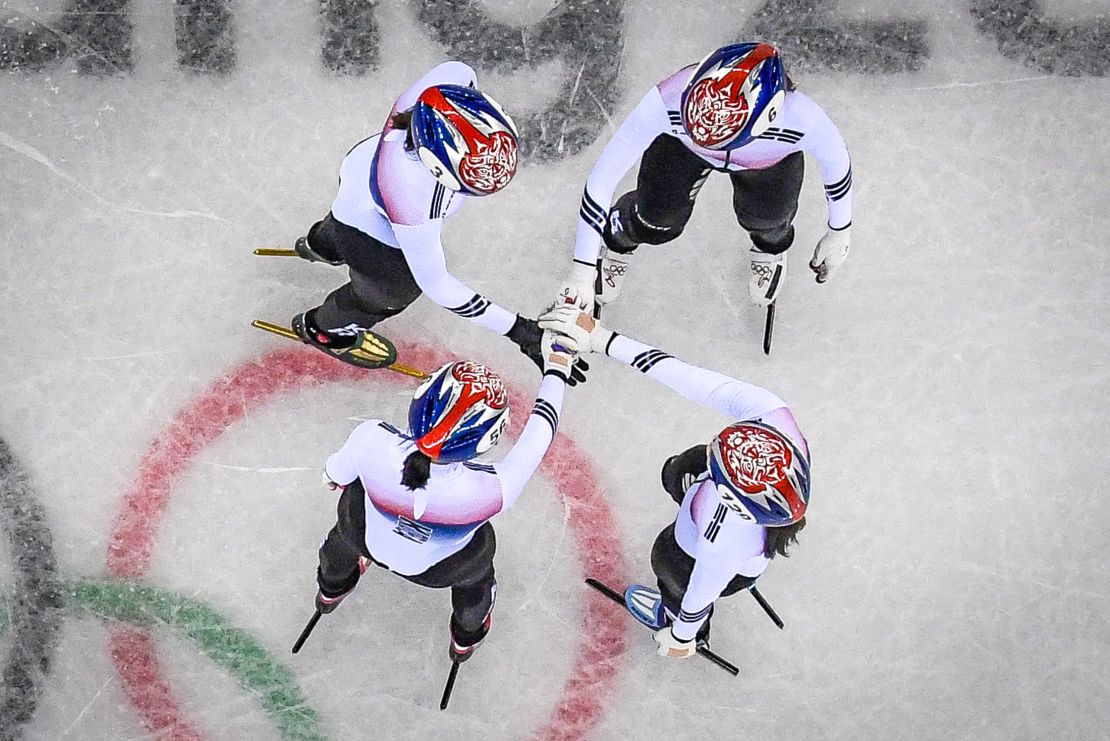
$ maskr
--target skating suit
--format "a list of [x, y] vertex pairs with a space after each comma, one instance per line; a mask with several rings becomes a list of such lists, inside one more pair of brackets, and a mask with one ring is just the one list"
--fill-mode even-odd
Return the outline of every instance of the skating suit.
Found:
[[[420, 161], [414, 151], [405, 149], [407, 131], [394, 129], [388, 121], [383, 132], [358, 143], [345, 157], [340, 168], [340, 185], [331, 209], [334, 218], [371, 236], [385, 244], [400, 249], [421, 291], [440, 306], [500, 334], [508, 333], [517, 316], [466, 286], [448, 271], [441, 239], [442, 222], [460, 209], [468, 197], [441, 185]], [[452, 61], [440, 64], [415, 83], [395, 102], [390, 115], [411, 109], [422, 92], [429, 87], [440, 84], [475, 86], [475, 72], [464, 63]]]
[[584, 190], [576, 236], [575, 259], [590, 264], [596, 262], [601, 246], [601, 236], [618, 184], [631, 167], [657, 137], [664, 134], [675, 137], [713, 169], [735, 171], [770, 167], [797, 151], [807, 152], [817, 160], [824, 185], [828, 208], [828, 226], [839, 230], [852, 222], [852, 180], [850, 159], [843, 138], [823, 109], [799, 91], [787, 91], [782, 109], [769, 129], [751, 142], [730, 151], [709, 150], [695, 144], [683, 127], [681, 117], [681, 96], [697, 65], [691, 65], [666, 78], [650, 90], [636, 106], [605, 147], [589, 176]]
[[[686, 491], [675, 526], [675, 537], [680, 549], [696, 560], [673, 632], [681, 640], [692, 640], [707, 616], [710, 607], [735, 576], [759, 577], [769, 562], [764, 555], [765, 527], [745, 521], [727, 507], [711, 481], [703, 476]], [[609, 355], [628, 364], [684, 396], [727, 415], [729, 424], [742, 421], [763, 421], [787, 436], [808, 459], [808, 446], [790, 410], [780, 398], [764, 388], [688, 364], [650, 346], [617, 334], [605, 352]]]
[[396, 428], [380, 420], [365, 421], [354, 430], [341, 449], [327, 459], [325, 469], [331, 480], [344, 485], [360, 478], [367, 495], [365, 544], [373, 559], [397, 573], [410, 576], [419, 574], [468, 545], [478, 527], [514, 504], [539, 465], [554, 436], [566, 386], [562, 380], [549, 376], [544, 378], [536, 402], [520, 436], [504, 459], [494, 464], [477, 463], [433, 464], [426, 488], [410, 490], [400, 484], [405, 458], [417, 448], [411, 438]]

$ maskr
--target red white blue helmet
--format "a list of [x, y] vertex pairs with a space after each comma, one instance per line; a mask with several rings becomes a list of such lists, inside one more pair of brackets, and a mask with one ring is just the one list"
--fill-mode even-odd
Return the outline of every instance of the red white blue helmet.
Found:
[[790, 439], [773, 427], [761, 422], [749, 421], [731, 425], [718, 434], [709, 447], [709, 472], [719, 494], [727, 506], [748, 521], [771, 527], [789, 525], [804, 517], [810, 495], [810, 470], [807, 458]]
[[477, 196], [487, 195], [503, 189], [515, 174], [518, 163], [517, 130], [512, 120], [492, 98], [472, 88], [445, 84], [426, 89], [419, 97], [412, 111], [411, 130], [417, 154], [422, 162], [439, 182], [449, 189]]
[[787, 85], [785, 69], [777, 49], [767, 43], [740, 43], [719, 48], [704, 59], [695, 71], [682, 95], [681, 112], [683, 126], [696, 145], [713, 150], [729, 150], [743, 145], [766, 131], [781, 110]]
[[466, 361], [458, 361], [445, 364], [420, 385], [410, 403], [409, 414], [410, 432], [419, 450], [439, 464], [469, 460], [490, 449], [499, 439], [509, 421], [508, 395], [501, 378], [482, 364]]

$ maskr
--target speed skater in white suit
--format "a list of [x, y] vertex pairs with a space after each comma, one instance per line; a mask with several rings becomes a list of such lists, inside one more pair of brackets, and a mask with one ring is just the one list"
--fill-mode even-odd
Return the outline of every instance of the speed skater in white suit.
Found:
[[[803, 152], [808, 152], [819, 164], [828, 206], [828, 230], [817, 245], [809, 264], [819, 284], [827, 281], [848, 256], [852, 215], [852, 172], [847, 148], [838, 130], [823, 109], [794, 87], [777, 50], [767, 43], [739, 43], [716, 50], [698, 65], [687, 66], [658, 83], [646, 94], [609, 141], [590, 174], [583, 193], [572, 268], [560, 292], [573, 291], [579, 300], [604, 304], [617, 298], [634, 252], [641, 243], [662, 244], [678, 238], [690, 218], [698, 192], [712, 170], [727, 172], [732, 182], [734, 215], [751, 240], [749, 294], [753, 302], [764, 307], [774, 301], [781, 289], [804, 170]], [[613, 204], [614, 192], [623, 176], [642, 155], [636, 189], [622, 196]]]
[[785, 401], [766, 389], [685, 363], [658, 349], [606, 329], [577, 305], [562, 305], [539, 317], [540, 327], [563, 336], [563, 344], [581, 353], [600, 352], [623, 362], [690, 399], [713, 408], [735, 420], [706, 444], [698, 445], [668, 459], [662, 468], [662, 486], [680, 506], [676, 520], [658, 534], [651, 553], [651, 563], [659, 590], [633, 586], [630, 608], [637, 618], [654, 629], [660, 655], [682, 659], [694, 654], [699, 641], [708, 641], [710, 619], [716, 599], [750, 588], [775, 556], [784, 555], [803, 527], [810, 494], [810, 455], [808, 445]]
[[[476, 89], [475, 70], [460, 61], [448, 61], [435, 67], [414, 83], [396, 100], [381, 133], [366, 138], [351, 149], [340, 165], [339, 186], [329, 214], [296, 241], [295, 252], [306, 260], [348, 266], [350, 281], [327, 296], [321, 305], [295, 316], [291, 324], [302, 340], [346, 362], [359, 366], [359, 355], [345, 351], [362, 344], [360, 334], [385, 319], [401, 312], [423, 294], [454, 313], [511, 339], [538, 367], [543, 367], [539, 348], [540, 332], [534, 321], [505, 309], [468, 287], [448, 271], [441, 238], [443, 222], [457, 212], [469, 198], [494, 194], [509, 184], [518, 166], [517, 130], [512, 120], [492, 98]], [[577, 368], [572, 383], [582, 377]]]
[[540, 464], [556, 432], [573, 356], [544, 334], [544, 376], [530, 416], [517, 442], [500, 463], [486, 464], [471, 460], [496, 445], [508, 423], [508, 394], [500, 378], [483, 365], [462, 360], [444, 365], [418, 388], [409, 406], [408, 433], [376, 418], [360, 424], [325, 464], [324, 481], [332, 490], [343, 489], [337, 507], [338, 520], [319, 550], [317, 609], [328, 614], [354, 589], [362, 574], [373, 564], [421, 586], [451, 589], [450, 654], [453, 661], [466, 661], [488, 633], [496, 591], [493, 561], [497, 544], [490, 520], [513, 505]]

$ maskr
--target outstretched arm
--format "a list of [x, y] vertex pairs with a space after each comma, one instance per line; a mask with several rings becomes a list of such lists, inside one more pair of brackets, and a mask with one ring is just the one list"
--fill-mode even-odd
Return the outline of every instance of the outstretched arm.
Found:
[[442, 245], [440, 241], [440, 220], [413, 226], [394, 224], [393, 229], [416, 283], [431, 300], [456, 314], [501, 334], [507, 334], [517, 318], [516, 314], [508, 311], [465, 285], [448, 271]]
[[557, 429], [565, 391], [565, 381], [556, 375], [548, 374], [543, 377], [540, 389], [528, 420], [520, 436], [506, 457], [493, 466], [501, 483], [503, 498], [503, 511], [514, 504], [535, 472], [551, 444]]

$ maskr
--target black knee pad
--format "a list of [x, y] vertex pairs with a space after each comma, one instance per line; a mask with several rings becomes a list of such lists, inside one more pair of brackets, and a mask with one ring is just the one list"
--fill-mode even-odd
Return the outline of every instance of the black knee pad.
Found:
[[688, 482], [706, 472], [708, 468], [706, 445], [696, 445], [677, 455], [673, 456], [666, 461], [661, 471], [661, 482], [664, 489], [671, 497], [675, 501], [680, 504], [683, 500]]
[[645, 219], [638, 205], [637, 192], [632, 191], [621, 196], [611, 210], [604, 237], [607, 247], [616, 253], [630, 253], [641, 243], [654, 244], [662, 244], [677, 238], [682, 232], [692, 212], [692, 207], [668, 216], [657, 224]]
[[792, 224], [774, 227], [767, 229], [749, 229], [749, 234], [754, 245], [762, 252], [769, 254], [779, 254], [785, 252], [792, 244], [796, 232]]

